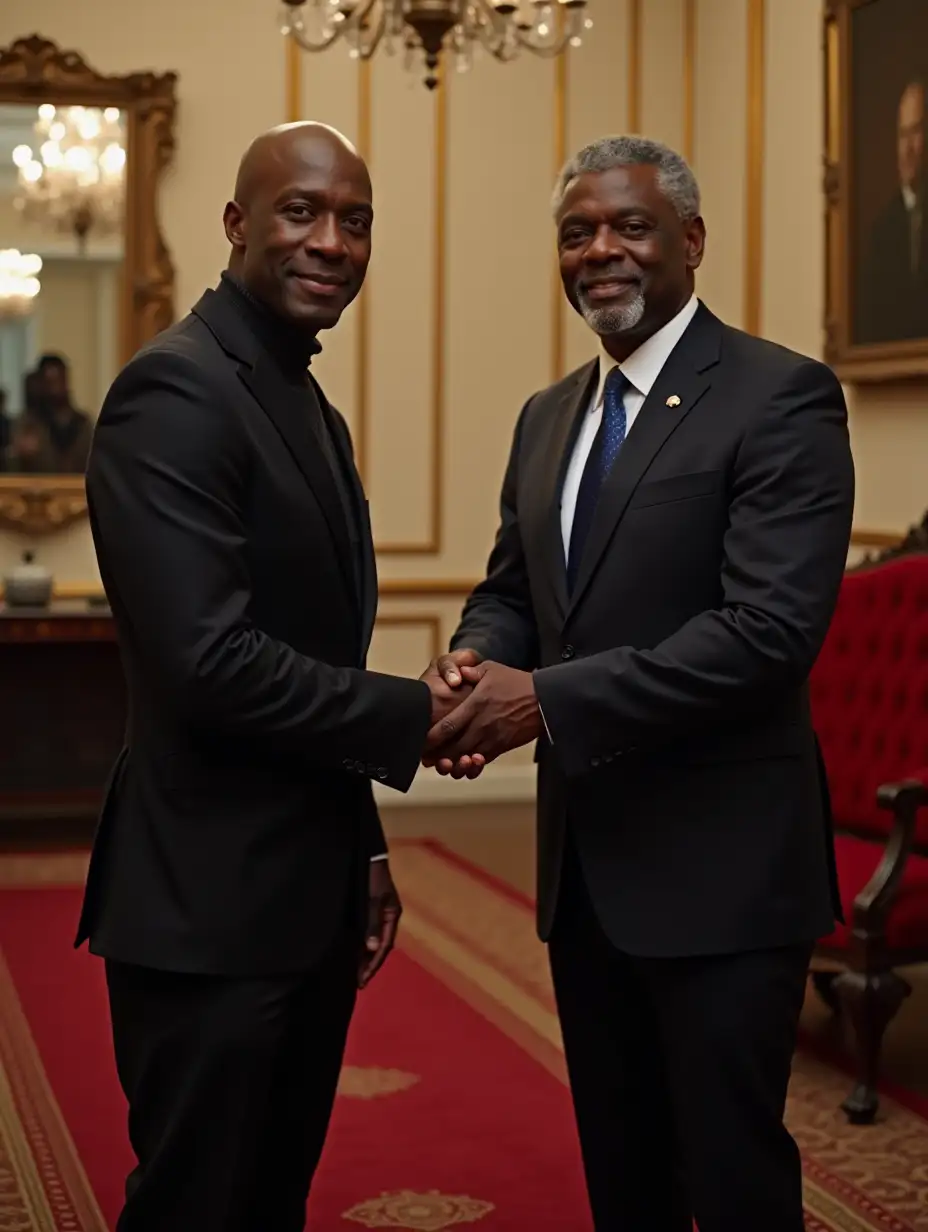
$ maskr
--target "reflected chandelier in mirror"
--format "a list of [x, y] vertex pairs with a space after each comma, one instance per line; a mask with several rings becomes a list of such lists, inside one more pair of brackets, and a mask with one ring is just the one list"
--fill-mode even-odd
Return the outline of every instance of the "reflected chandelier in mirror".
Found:
[[93, 424], [108, 387], [123, 362], [173, 320], [174, 269], [159, 225], [158, 182], [173, 153], [176, 75], [147, 73], [106, 76], [89, 67], [80, 55], [33, 34], [0, 49], [0, 430], [0, 526], [33, 535], [59, 529], [86, 513], [83, 474]]

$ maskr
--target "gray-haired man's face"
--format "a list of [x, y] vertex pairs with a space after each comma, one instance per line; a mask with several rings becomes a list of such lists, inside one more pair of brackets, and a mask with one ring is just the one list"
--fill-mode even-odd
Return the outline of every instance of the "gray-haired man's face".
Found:
[[658, 185], [656, 167], [634, 164], [578, 176], [568, 187], [557, 217], [559, 258], [562, 281], [569, 301], [598, 335], [643, 340], [676, 314], [692, 293], [692, 273], [701, 261], [704, 237], [701, 219], [684, 225]]

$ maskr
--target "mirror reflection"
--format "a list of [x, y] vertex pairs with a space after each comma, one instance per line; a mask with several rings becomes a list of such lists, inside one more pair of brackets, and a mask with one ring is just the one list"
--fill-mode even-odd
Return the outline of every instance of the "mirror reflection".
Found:
[[117, 109], [46, 105], [0, 105], [0, 472], [8, 474], [83, 474], [96, 415], [119, 366], [119, 289], [124, 251], [125, 113]]

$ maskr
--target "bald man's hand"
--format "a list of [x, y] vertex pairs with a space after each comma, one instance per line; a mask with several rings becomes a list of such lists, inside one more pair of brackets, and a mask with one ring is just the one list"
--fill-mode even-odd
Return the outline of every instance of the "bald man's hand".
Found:
[[[477, 678], [474, 670], [482, 661], [482, 656], [473, 648], [463, 648], [439, 656], [431, 662], [422, 678], [428, 682], [429, 678], [439, 681], [450, 690], [459, 691], [459, 701], [463, 702], [472, 690]], [[435, 768], [438, 774], [456, 779], [474, 779], [478, 777], [486, 765], [486, 761], [480, 753], [461, 755], [457, 759], [428, 757], [423, 758], [423, 765], [428, 768]]]

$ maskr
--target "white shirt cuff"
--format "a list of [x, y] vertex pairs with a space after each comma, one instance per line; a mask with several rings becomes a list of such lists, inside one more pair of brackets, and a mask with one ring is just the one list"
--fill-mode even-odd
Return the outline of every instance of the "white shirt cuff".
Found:
[[385, 852], [371, 857], [371, 863], [381, 861], [385, 861], [389, 859], [389, 852]]
[[549, 744], [553, 745], [553, 739], [542, 709], [539, 702], [539, 712], [541, 715], [547, 737]]

